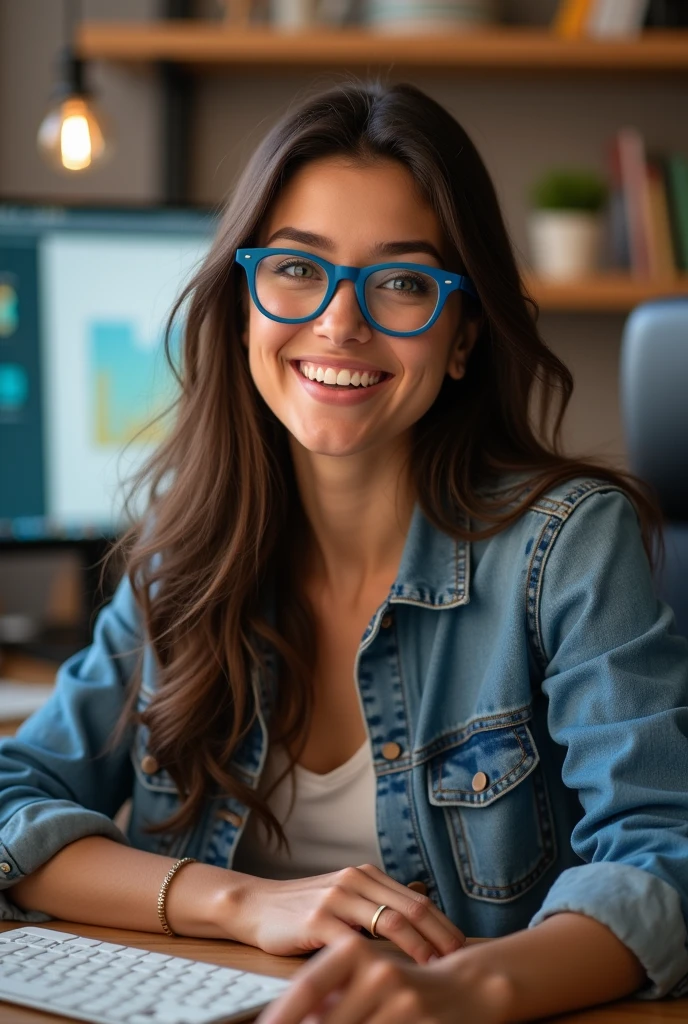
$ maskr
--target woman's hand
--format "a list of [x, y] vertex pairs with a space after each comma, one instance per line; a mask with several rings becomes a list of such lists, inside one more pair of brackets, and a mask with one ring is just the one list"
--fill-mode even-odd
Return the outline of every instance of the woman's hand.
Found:
[[381, 905], [385, 906], [376, 923], [376, 935], [390, 940], [418, 963], [426, 963], [432, 955], [440, 957], [459, 949], [465, 942], [465, 935], [426, 897], [418, 894], [392, 879], [374, 866], [366, 865], [359, 867], [349, 867], [333, 873], [285, 881], [277, 881], [237, 874], [231, 910], [223, 912], [231, 916], [232, 937], [277, 955], [297, 955], [313, 951], [364, 929], [370, 930], [375, 913]]
[[459, 1019], [467, 1024], [500, 1024], [507, 1019], [507, 1006], [511, 999], [510, 983], [499, 975], [482, 976], [474, 969], [468, 950], [422, 967], [403, 963], [375, 949], [374, 945], [357, 936], [349, 935], [322, 952], [300, 971], [288, 991], [258, 1017], [257, 1024], [298, 1024], [307, 1020], [309, 1024], [453, 1024]]

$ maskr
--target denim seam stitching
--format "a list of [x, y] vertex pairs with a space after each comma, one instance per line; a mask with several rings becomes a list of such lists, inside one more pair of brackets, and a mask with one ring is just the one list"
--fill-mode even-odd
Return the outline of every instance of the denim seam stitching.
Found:
[[[410, 776], [406, 789], [411, 823], [419, 854], [419, 858], [423, 864], [427, 879], [432, 879], [427, 853], [418, 824], [415, 809], [415, 804], [411, 787], [412, 780]], [[395, 641], [395, 654], [399, 678], [399, 685], [406, 721], [406, 737], [409, 742], [408, 725], [409, 719], [406, 698], [406, 690], [398, 645]], [[396, 621], [393, 625], [395, 640], [396, 638]], [[439, 897], [439, 891], [433, 881], [433, 886]]]
[[[501, 728], [511, 728], [525, 723], [532, 718], [531, 704], [526, 704], [512, 711], [480, 716], [469, 721], [464, 727], [446, 732], [412, 754], [412, 766], [423, 765], [430, 759], [445, 750], [465, 743], [477, 733], [495, 730]], [[481, 724], [506, 718], [512, 719], [500, 725]], [[457, 736], [462, 737], [455, 741]]]
[[526, 606], [528, 629], [534, 649], [542, 671], [546, 670], [549, 660], [545, 647], [541, 621], [541, 597], [547, 559], [564, 524], [575, 510], [581, 506], [585, 499], [594, 494], [611, 490], [623, 494], [623, 490], [616, 485], [588, 480], [572, 489], [565, 495], [563, 503], [567, 510], [560, 519], [555, 512], [543, 526], [531, 557], [527, 578]]

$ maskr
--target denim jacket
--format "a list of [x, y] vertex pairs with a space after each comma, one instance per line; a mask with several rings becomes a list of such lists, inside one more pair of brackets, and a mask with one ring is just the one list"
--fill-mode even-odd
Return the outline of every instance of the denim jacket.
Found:
[[[468, 935], [499, 937], [563, 911], [579, 912], [605, 924], [641, 960], [650, 981], [642, 996], [679, 995], [688, 990], [688, 742], [688, 641], [676, 633], [672, 611], [656, 598], [634, 508], [622, 491], [606, 482], [578, 479], [566, 482], [533, 503], [514, 525], [486, 541], [459, 543], [434, 528], [416, 506], [396, 581], [365, 629], [356, 657], [355, 674], [377, 777], [376, 809], [380, 854], [387, 873], [402, 883], [423, 882], [431, 899]], [[144, 825], [164, 820], [179, 804], [174, 782], [147, 750], [147, 728], [134, 726], [118, 746], [103, 754], [141, 648], [144, 653], [138, 707], [144, 708], [156, 689], [155, 663], [127, 579], [97, 619], [93, 644], [61, 665], [55, 695], [0, 747], [0, 898], [0, 917], [38, 921], [47, 915], [20, 910], [11, 900], [11, 886], [71, 842], [92, 833], [174, 857], [188, 855], [229, 869], [250, 810], [226, 794], [209, 796], [200, 820], [184, 834], [148, 834]], [[258, 787], [267, 752], [267, 725], [273, 681], [268, 670], [251, 676], [258, 717], [233, 759], [232, 771], [251, 787]], [[128, 796], [133, 800], [126, 836], [111, 820]]]

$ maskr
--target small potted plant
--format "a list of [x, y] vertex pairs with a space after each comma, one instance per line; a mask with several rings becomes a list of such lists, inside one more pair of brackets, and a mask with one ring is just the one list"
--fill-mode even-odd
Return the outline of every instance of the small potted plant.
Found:
[[583, 170], [552, 170], [535, 182], [531, 195], [532, 208], [529, 221], [530, 242], [534, 269], [539, 275], [561, 279], [581, 277], [595, 271], [599, 267], [603, 229], [602, 212], [606, 202], [608, 189], [604, 179], [594, 172]]

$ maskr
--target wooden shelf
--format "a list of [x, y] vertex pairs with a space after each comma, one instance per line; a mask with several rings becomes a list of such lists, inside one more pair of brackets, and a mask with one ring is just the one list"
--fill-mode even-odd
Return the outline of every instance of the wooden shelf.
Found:
[[360, 68], [388, 66], [432, 70], [530, 72], [598, 72], [603, 71], [688, 72], [688, 31], [648, 31], [638, 39], [614, 41], [585, 39], [565, 40], [546, 30], [513, 28], [421, 35], [396, 35], [358, 29], [317, 29], [296, 33], [279, 32], [266, 27], [230, 28], [219, 22], [198, 20], [140, 23], [112, 22], [84, 22], [77, 35], [77, 49], [81, 57], [138, 64], [162, 61], [194, 66], [199, 69], [260, 67], [293, 68]]
[[627, 312], [640, 303], [648, 300], [688, 294], [688, 274], [669, 279], [642, 279], [619, 273], [609, 272], [590, 279], [567, 282], [548, 281], [541, 278], [526, 277], [527, 286], [543, 312]]

